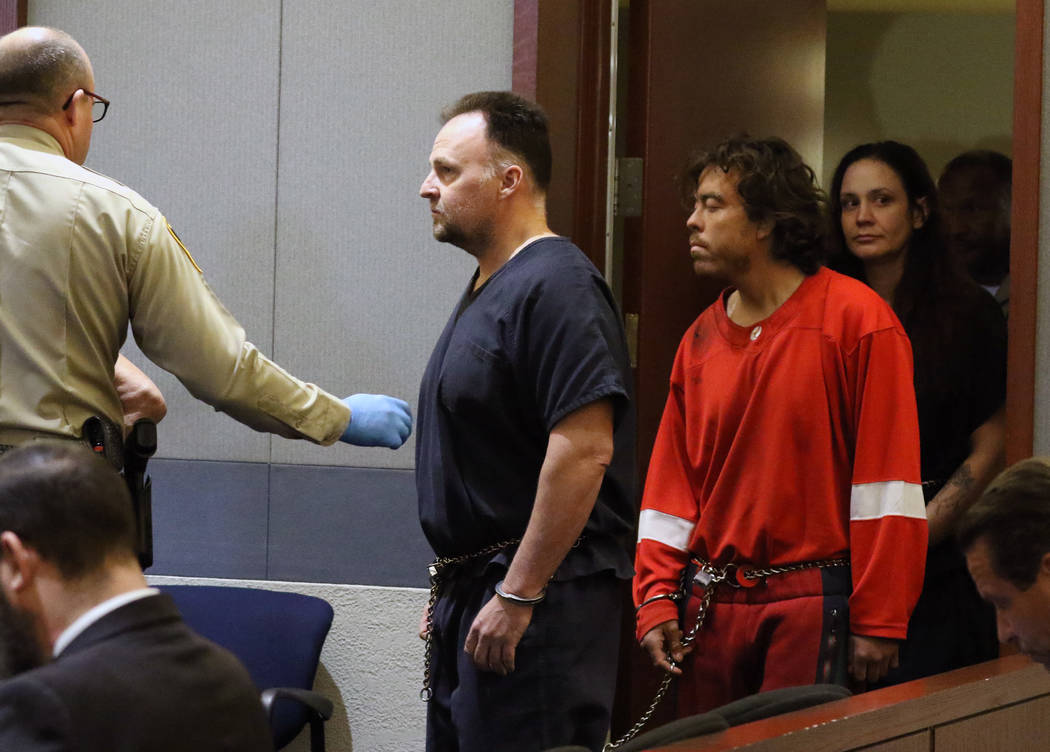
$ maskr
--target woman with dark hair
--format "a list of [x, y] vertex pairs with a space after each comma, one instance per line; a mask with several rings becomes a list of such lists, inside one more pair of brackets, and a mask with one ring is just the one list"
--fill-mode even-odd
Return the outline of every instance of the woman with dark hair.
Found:
[[921, 157], [909, 146], [891, 141], [860, 145], [845, 155], [835, 171], [829, 196], [831, 226], [829, 234], [831, 267], [864, 281], [890, 303], [912, 341], [920, 431], [923, 489], [927, 504], [930, 543], [923, 592], [910, 621], [907, 641], [902, 648], [899, 668], [891, 671], [887, 684], [905, 681], [994, 658], [998, 653], [994, 612], [981, 601], [966, 571], [964, 559], [954, 543], [954, 524], [1003, 465], [1006, 340], [1006, 323], [994, 298], [968, 278], [942, 245], [935, 185]]

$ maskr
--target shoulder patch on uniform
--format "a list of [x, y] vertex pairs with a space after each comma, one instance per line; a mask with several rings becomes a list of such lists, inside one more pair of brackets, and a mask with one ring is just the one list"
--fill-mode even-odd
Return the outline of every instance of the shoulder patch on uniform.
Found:
[[193, 266], [199, 273], [204, 274], [188, 250], [170, 224], [165, 220], [168, 231], [172, 237], [183, 251]]

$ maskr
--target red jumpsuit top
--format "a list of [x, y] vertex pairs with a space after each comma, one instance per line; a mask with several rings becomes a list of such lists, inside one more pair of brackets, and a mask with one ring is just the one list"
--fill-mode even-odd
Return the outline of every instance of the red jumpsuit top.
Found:
[[[823, 268], [805, 281], [770, 317], [748, 328], [735, 325], [725, 311], [728, 290], [693, 323], [680, 343], [672, 371], [669, 393], [650, 463], [640, 516], [634, 585], [635, 604], [677, 589], [684, 565], [692, 554], [720, 566], [731, 562], [751, 568], [848, 556], [851, 563], [850, 623], [853, 634], [902, 640], [923, 581], [927, 528], [920, 476], [919, 443], [911, 350], [907, 336], [890, 307], [863, 283]], [[661, 598], [640, 609], [637, 622], [638, 639], [661, 622], [678, 618], [674, 602]]]

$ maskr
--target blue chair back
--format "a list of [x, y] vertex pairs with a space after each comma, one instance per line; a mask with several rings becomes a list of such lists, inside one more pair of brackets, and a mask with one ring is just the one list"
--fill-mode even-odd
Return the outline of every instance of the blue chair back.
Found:
[[[158, 588], [171, 596], [187, 624], [204, 637], [224, 647], [240, 659], [260, 692], [272, 687], [312, 688], [323, 644], [333, 619], [333, 608], [321, 598], [301, 594], [252, 588], [194, 585], [165, 585]], [[297, 736], [308, 720], [307, 710], [296, 703], [283, 702], [275, 704], [272, 724], [275, 746], [279, 750]]]

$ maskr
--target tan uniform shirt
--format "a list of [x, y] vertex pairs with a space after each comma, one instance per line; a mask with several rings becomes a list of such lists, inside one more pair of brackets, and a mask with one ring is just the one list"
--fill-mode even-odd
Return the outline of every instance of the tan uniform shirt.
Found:
[[315, 386], [296, 379], [263, 355], [245, 337], [244, 330], [219, 301], [159, 210], [129, 188], [66, 159], [56, 141], [43, 131], [24, 125], [0, 125], [0, 443], [17, 444], [37, 435], [79, 436], [85, 419], [98, 413], [120, 426], [121, 408], [113, 381], [115, 360], [126, 335], [128, 320], [140, 349], [161, 367], [175, 374], [193, 395], [255, 429], [326, 444], [336, 441], [349, 423], [349, 410], [340, 400]]

